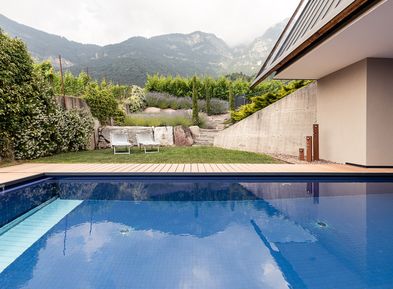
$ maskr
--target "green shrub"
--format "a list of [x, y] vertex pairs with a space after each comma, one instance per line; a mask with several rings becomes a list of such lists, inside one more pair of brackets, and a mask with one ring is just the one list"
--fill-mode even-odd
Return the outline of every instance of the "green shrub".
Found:
[[[146, 95], [146, 105], [149, 107], [157, 107], [163, 109], [171, 108], [172, 109], [186, 109], [184, 110], [192, 109], [192, 99], [189, 97], [178, 97], [170, 95], [166, 93], [152, 92], [148, 92]], [[228, 102], [220, 99], [214, 98], [210, 100], [210, 114], [212, 115], [223, 114], [228, 112]], [[202, 112], [207, 112], [207, 105], [205, 100], [200, 99], [198, 102], [198, 106]]]
[[109, 124], [112, 117], [117, 123], [121, 123], [124, 119], [124, 112], [120, 109], [117, 101], [111, 91], [107, 88], [106, 83], [101, 83], [101, 86], [99, 86], [95, 83], [90, 83], [86, 89], [85, 92], [84, 98], [89, 106], [92, 114], [95, 117], [104, 125]]
[[215, 115], [227, 113], [229, 108], [228, 102], [220, 99], [214, 98], [213, 97], [210, 101], [210, 114], [208, 114], [207, 111], [201, 110], [205, 112], [209, 115]]
[[91, 115], [87, 112], [65, 112], [56, 104], [51, 83], [51, 66], [46, 64], [35, 66], [22, 41], [8, 37], [0, 31], [0, 140], [2, 144], [0, 148], [0, 156], [4, 158], [31, 159], [52, 154], [62, 151], [85, 149], [91, 134], [92, 122]]
[[[280, 89], [284, 83], [277, 80], [270, 80], [258, 85], [252, 89], [250, 87], [252, 77], [246, 77], [242, 74], [223, 76], [216, 79], [209, 77], [196, 77], [196, 89], [199, 99], [206, 99], [206, 83], [210, 86], [211, 90], [209, 90], [211, 98], [218, 98], [224, 100], [228, 100], [229, 88], [232, 87], [234, 96], [242, 95], [257, 94], [261, 95], [273, 89]], [[179, 97], [192, 97], [193, 87], [193, 78], [189, 78], [177, 76], [173, 78], [172, 76], [164, 76], [155, 74], [157, 75], [149, 75], [145, 84], [145, 88], [147, 92], [156, 92], [167, 93]]]
[[265, 86], [265, 93], [259, 96], [251, 97], [251, 103], [242, 106], [237, 110], [231, 112], [231, 119], [236, 122], [241, 120], [262, 109], [291, 93], [304, 86], [309, 84], [311, 81], [305, 81], [302, 80], [298, 81], [292, 81], [285, 85], [278, 87], [275, 81], [273, 85], [269, 84]]
[[[146, 106], [146, 94], [144, 89], [138, 86], [134, 85], [128, 87], [123, 91], [123, 95], [119, 97], [119, 95], [117, 98], [119, 102], [119, 104], [122, 110], [123, 110], [127, 113], [133, 113], [142, 111]], [[118, 86], [112, 86], [115, 88]]]
[[172, 115], [164, 114], [148, 114], [142, 113], [144, 114], [134, 114], [126, 116], [124, 123], [124, 125], [129, 126], [174, 126], [178, 125], [191, 126], [192, 124], [192, 120], [190, 116], [185, 114], [176, 114]]

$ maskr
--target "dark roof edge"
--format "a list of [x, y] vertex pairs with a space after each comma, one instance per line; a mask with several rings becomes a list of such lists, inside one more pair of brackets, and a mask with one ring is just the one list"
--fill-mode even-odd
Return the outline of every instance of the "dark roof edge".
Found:
[[[279, 62], [272, 66], [265, 69], [268, 61], [277, 48], [278, 44], [283, 34], [279, 38], [264, 64], [254, 80], [250, 86], [252, 88], [254, 87], [264, 80], [269, 76], [275, 72], [279, 72], [308, 52], [316, 46], [345, 26], [353, 21], [377, 4], [384, 0], [356, 0], [347, 7], [314, 33], [307, 39], [287, 55]], [[296, 10], [294, 16], [298, 11]]]
[[257, 77], [263, 72], [266, 66], [270, 59], [273, 55], [277, 48], [277, 47], [285, 34], [295, 18], [305, 0], [301, 0], [298, 5], [295, 11], [292, 15], [276, 42], [274, 46], [271, 50], [263, 65], [262, 66], [256, 76]]

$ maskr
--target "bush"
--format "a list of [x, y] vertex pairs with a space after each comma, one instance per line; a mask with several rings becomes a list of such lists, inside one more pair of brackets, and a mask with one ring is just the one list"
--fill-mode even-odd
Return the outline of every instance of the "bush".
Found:
[[146, 97], [145, 90], [139, 86], [133, 85], [128, 88], [127, 93], [127, 97], [124, 102], [124, 103], [128, 108], [128, 113], [138, 112], [143, 110], [146, 106]]
[[22, 41], [8, 37], [0, 31], [0, 138], [1, 142], [0, 157], [13, 157], [17, 159], [30, 159], [53, 154], [61, 151], [85, 149], [91, 133], [92, 119], [90, 114], [86, 112], [65, 112], [56, 104], [51, 84], [51, 65], [34, 66], [31, 57]]
[[111, 118], [114, 118], [117, 123], [121, 123], [124, 119], [124, 112], [120, 109], [117, 101], [114, 96], [111, 92], [107, 87], [105, 83], [101, 83], [101, 86], [99, 86], [95, 83], [90, 83], [85, 92], [84, 98], [89, 106], [92, 114], [95, 117], [103, 124], [110, 124]]
[[[213, 97], [210, 101], [210, 114], [207, 115], [215, 115], [227, 113], [229, 108], [229, 105], [227, 101], [224, 101], [220, 99], [214, 98]], [[202, 111], [207, 113], [208, 112], [202, 109]], [[203, 107], [202, 105], [201, 107]]]
[[[170, 95], [166, 93], [152, 92], [148, 92], [146, 95], [146, 105], [149, 107], [157, 107], [163, 109], [171, 108], [172, 109], [192, 109], [192, 101], [191, 97], [178, 97]], [[228, 102], [220, 99], [212, 98], [210, 101], [210, 114], [212, 115], [223, 114], [228, 112]], [[198, 100], [198, 106], [202, 112], [207, 112], [207, 106], [205, 100]]]
[[150, 92], [146, 94], [146, 103], [148, 107], [157, 107], [163, 109], [171, 108], [174, 109], [191, 109], [192, 107], [192, 101], [190, 97], [179, 98], [166, 93], [152, 92]]
[[[161, 126], [175, 126], [179, 125], [188, 126], [193, 126], [191, 114], [184, 112], [176, 112], [171, 114], [165, 113], [142, 113], [127, 115], [123, 124], [123, 125], [128, 126], [152, 126], [156, 127]], [[199, 116], [200, 123], [199, 126], [205, 128], [207, 123], [207, 119], [201, 113]]]
[[24, 130], [16, 132], [15, 137], [15, 159], [32, 159], [62, 152], [84, 150], [88, 148], [93, 127], [93, 119], [91, 115], [88, 111], [79, 110], [65, 111], [60, 108], [58, 108], [49, 115], [41, 115], [33, 119], [30, 126]]
[[[238, 75], [229, 75], [226, 77], [222, 77], [215, 79], [208, 77], [196, 77], [196, 89], [199, 99], [206, 99], [207, 91], [206, 86], [210, 87], [209, 93], [210, 98], [218, 98], [224, 100], [228, 100], [229, 90], [232, 86], [234, 96], [251, 94], [255, 93], [262, 94], [266, 92], [266, 86], [270, 86], [270, 82], [276, 86], [280, 86], [282, 82], [275, 80], [257, 86], [253, 89], [250, 88], [251, 78], [240, 74]], [[146, 91], [167, 93], [179, 97], [192, 97], [193, 85], [192, 78], [189, 78], [177, 76], [174, 78], [171, 76], [155, 75], [148, 75], [145, 87]], [[234, 77], [238, 77], [235, 80]]]
[[231, 119], [236, 122], [241, 120], [260, 110], [277, 101], [289, 94], [304, 86], [309, 84], [312, 81], [305, 81], [302, 80], [298, 81], [292, 81], [286, 85], [282, 85], [278, 88], [276, 81], [273, 85], [270, 84], [265, 86], [265, 93], [259, 96], [251, 97], [251, 103], [242, 106], [235, 111], [231, 111]]
[[193, 122], [189, 114], [183, 113], [177, 113], [172, 115], [160, 113], [154, 114], [147, 114], [143, 113], [141, 114], [135, 114], [129, 115], [125, 118], [124, 125], [129, 126], [174, 126], [178, 125], [191, 126]]

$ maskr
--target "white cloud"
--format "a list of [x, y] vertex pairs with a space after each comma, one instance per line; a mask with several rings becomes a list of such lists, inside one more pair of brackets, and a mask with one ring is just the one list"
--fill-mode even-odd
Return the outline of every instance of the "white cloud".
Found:
[[298, 4], [298, 0], [206, 0], [113, 0], [55, 0], [2, 0], [0, 13], [19, 22], [50, 33], [64, 36], [71, 40], [85, 43], [106, 44], [119, 42], [134, 36], [143, 36], [147, 37], [174, 32], [187, 33], [198, 30], [213, 33], [222, 38], [230, 45], [234, 45], [250, 41], [256, 37], [262, 35], [265, 30], [276, 23], [290, 16]]

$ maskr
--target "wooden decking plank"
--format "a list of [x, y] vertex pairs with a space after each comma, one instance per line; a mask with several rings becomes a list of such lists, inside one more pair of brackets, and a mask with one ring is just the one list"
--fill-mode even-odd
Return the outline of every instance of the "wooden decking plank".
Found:
[[185, 165], [183, 164], [178, 164], [177, 169], [176, 167], [176, 172], [183, 173], [181, 172], [185, 172]]
[[199, 172], [198, 165], [196, 164], [191, 164], [191, 172], [196, 173], [198, 173]]
[[199, 173], [203, 173], [207, 171], [206, 170], [204, 166], [204, 164], [197, 164], [198, 170]]
[[223, 164], [221, 165], [222, 167], [225, 171], [226, 172], [230, 173], [234, 172], [232, 168], [227, 164]]
[[168, 171], [171, 166], [171, 164], [165, 164], [160, 171], [162, 173], [168, 172]]
[[172, 164], [168, 171], [168, 172], [172, 173], [176, 172], [177, 168], [179, 165], [180, 164]]
[[150, 165], [146, 167], [143, 172], [152, 172], [157, 165], [158, 164], [153, 164], [155, 163], [151, 164], [148, 164]]

